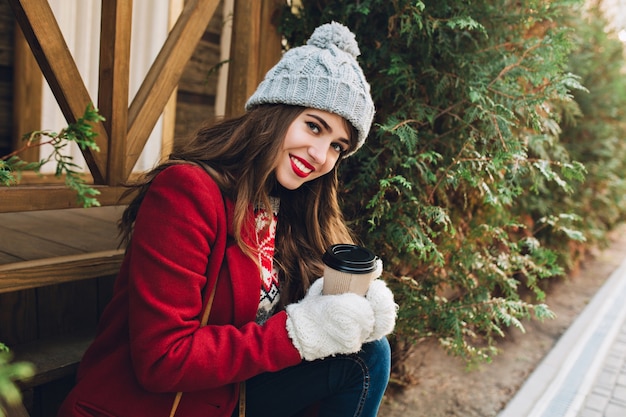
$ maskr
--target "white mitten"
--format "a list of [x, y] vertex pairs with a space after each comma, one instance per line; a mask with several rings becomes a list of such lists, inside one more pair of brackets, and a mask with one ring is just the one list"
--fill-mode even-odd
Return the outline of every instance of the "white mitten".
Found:
[[391, 333], [395, 326], [398, 308], [398, 305], [394, 302], [394, 298], [393, 294], [384, 281], [380, 279], [376, 279], [371, 283], [365, 298], [369, 301], [374, 313], [375, 322], [373, 331], [366, 340], [366, 342], [377, 340]]
[[346, 354], [358, 352], [365, 340], [371, 335], [374, 328], [374, 315], [370, 302], [364, 297], [351, 293], [347, 293], [335, 295], [321, 295], [322, 284], [319, 278], [309, 290], [304, 298], [297, 303], [287, 305], [286, 310], [288, 315], [286, 327], [291, 340], [303, 359], [310, 361], [338, 354]]

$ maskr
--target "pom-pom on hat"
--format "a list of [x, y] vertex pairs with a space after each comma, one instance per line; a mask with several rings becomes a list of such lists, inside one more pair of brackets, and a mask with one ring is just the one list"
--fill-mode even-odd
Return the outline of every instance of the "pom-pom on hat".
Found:
[[356, 59], [360, 52], [355, 36], [345, 25], [335, 22], [318, 26], [305, 45], [288, 50], [277, 64], [269, 71], [252, 96], [248, 100], [244, 108], [249, 110], [260, 104], [275, 104], [279, 103], [320, 109], [340, 115], [352, 124], [358, 132], [356, 148], [352, 153], [362, 146], [369, 132], [375, 111], [373, 101], [370, 94], [370, 87]]

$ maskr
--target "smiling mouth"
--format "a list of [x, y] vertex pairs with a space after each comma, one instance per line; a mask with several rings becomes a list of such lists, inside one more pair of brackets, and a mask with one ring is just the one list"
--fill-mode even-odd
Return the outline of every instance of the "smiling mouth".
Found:
[[300, 177], [304, 178], [311, 174], [315, 169], [305, 162], [295, 157], [290, 155], [291, 164], [294, 172]]

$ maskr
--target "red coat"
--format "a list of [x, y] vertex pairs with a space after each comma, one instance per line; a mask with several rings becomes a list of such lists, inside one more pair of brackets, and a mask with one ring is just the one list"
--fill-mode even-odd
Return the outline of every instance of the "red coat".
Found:
[[[220, 191], [214, 181], [201, 168], [189, 165], [178, 165], [166, 169], [155, 178], [139, 210], [133, 236], [115, 285], [113, 298], [101, 318], [96, 339], [87, 351], [79, 368], [76, 386], [63, 404], [59, 416], [168, 417], [176, 391], [184, 392], [176, 417], [230, 417], [238, 398], [238, 382], [264, 372], [278, 370], [301, 363], [300, 355], [291, 342], [285, 327], [286, 313], [280, 311], [261, 326], [254, 322], [259, 302], [260, 280], [258, 267], [230, 240], [233, 209], [232, 203], [227, 201], [225, 212]], [[200, 328], [200, 316], [209, 291], [219, 270], [219, 283], [208, 326]], [[222, 264], [212, 253], [225, 249], [225, 258]], [[80, 412], [81, 406], [93, 414]]]

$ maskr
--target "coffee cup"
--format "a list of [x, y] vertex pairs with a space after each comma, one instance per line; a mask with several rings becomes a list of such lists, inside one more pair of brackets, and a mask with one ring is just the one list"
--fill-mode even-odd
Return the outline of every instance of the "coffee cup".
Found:
[[357, 245], [349, 244], [336, 244], [328, 247], [322, 258], [324, 265], [324, 279], [322, 291], [324, 295], [331, 295], [352, 292], [361, 295], [365, 295], [371, 282], [381, 274], [379, 267], [379, 262], [377, 256], [366, 248]]

